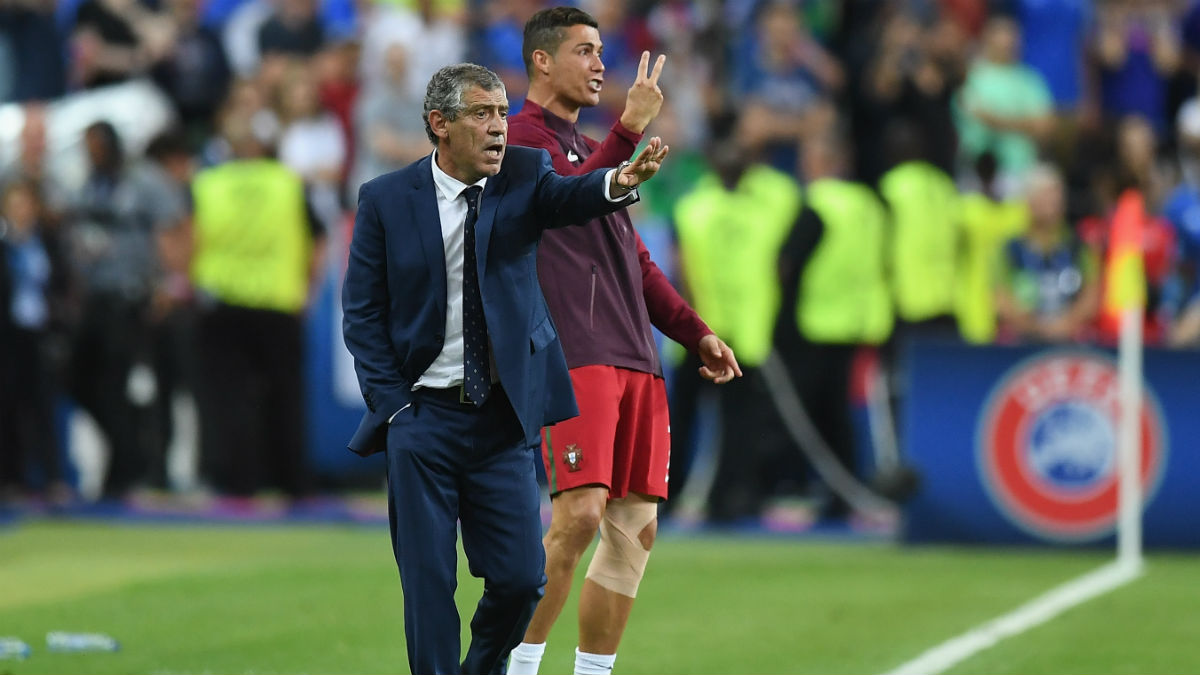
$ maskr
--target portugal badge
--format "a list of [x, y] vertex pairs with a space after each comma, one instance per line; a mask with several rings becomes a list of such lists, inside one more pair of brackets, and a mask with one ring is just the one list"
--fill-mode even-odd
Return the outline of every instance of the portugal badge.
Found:
[[582, 455], [582, 449], [576, 444], [568, 444], [563, 452], [563, 460], [567, 465], [568, 472], [576, 472], [581, 469]]

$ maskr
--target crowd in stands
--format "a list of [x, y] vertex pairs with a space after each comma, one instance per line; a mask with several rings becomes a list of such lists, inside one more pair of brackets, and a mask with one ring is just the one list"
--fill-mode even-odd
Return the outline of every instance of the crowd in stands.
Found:
[[[606, 70], [600, 105], [579, 119], [598, 139], [619, 115], [642, 50], [667, 54], [664, 110], [648, 131], [673, 147], [663, 172], [644, 188], [633, 222], [644, 231], [669, 229], [680, 255], [658, 260], [750, 370], [761, 366], [774, 345], [828, 442], [851, 463], [844, 402], [855, 357], [864, 346], [895, 362], [896, 344], [915, 335], [979, 343], [1115, 342], [1118, 322], [1105, 308], [1107, 248], [1117, 202], [1132, 189], [1143, 201], [1147, 345], [1176, 348], [1200, 346], [1200, 0], [579, 0], [600, 22]], [[298, 343], [270, 367], [250, 368], [279, 349], [235, 342], [236, 325], [214, 323], [215, 307], [287, 316], [279, 335], [296, 333], [305, 304], [292, 277], [257, 295], [221, 280], [238, 272], [237, 233], [216, 226], [214, 213], [242, 212], [248, 230], [258, 209], [283, 209], [304, 234], [281, 267], [301, 265], [311, 293], [324, 239], [350, 228], [359, 184], [430, 153], [421, 118], [425, 85], [436, 68], [462, 60], [484, 64], [502, 75], [514, 113], [528, 85], [521, 54], [522, 23], [547, 2], [533, 0], [0, 0], [0, 128], [0, 266], [0, 486], [6, 495], [71, 499], [56, 441], [55, 401], [66, 397], [94, 417], [112, 454], [101, 494], [120, 499], [141, 488], [167, 486], [164, 450], [173, 433], [172, 391], [193, 391], [199, 404], [203, 478], [218, 492], [245, 496], [270, 487], [300, 498], [315, 485], [304, 469], [304, 438], [274, 449], [280, 428], [304, 428], [298, 406], [272, 404], [303, 356]], [[56, 113], [66, 100], [132, 83], [149, 81], [170, 104], [172, 124], [143, 143], [100, 114], [66, 144], [84, 149], [70, 165], [52, 161]], [[761, 509], [762, 482], [775, 478], [774, 441], [747, 402], [768, 395], [756, 377], [725, 395], [726, 447], [757, 437], [766, 448], [718, 472], [712, 515], [734, 519]], [[293, 193], [222, 190], [216, 171], [231, 163], [246, 168], [277, 164], [303, 188]], [[686, 471], [689, 380], [671, 396], [678, 457], [671, 470]], [[284, 188], [283, 174], [261, 184]]]

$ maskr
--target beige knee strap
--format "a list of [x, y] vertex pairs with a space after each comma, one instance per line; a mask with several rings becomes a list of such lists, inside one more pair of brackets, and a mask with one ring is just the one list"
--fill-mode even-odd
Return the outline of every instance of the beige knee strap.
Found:
[[639, 536], [645, 527], [656, 519], [657, 504], [639, 499], [630, 500], [620, 499], [609, 502], [600, 526], [601, 539], [587, 570], [587, 578], [609, 590], [630, 597], [635, 597], [649, 558], [649, 550], [643, 547]]

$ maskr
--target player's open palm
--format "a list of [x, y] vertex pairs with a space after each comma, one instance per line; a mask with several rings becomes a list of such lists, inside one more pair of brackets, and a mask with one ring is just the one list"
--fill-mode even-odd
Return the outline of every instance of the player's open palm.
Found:
[[669, 151], [669, 146], [665, 145], [659, 137], [653, 137], [633, 161], [622, 166], [616, 178], [617, 183], [625, 187], [632, 188], [647, 180], [656, 174]]
[[636, 79], [628, 91], [626, 105], [620, 120], [624, 127], [640, 134], [658, 114], [663, 102], [663, 95], [658, 83], [665, 61], [665, 55], [659, 55], [655, 62], [653, 70], [649, 70], [650, 51], [644, 51], [638, 67]]

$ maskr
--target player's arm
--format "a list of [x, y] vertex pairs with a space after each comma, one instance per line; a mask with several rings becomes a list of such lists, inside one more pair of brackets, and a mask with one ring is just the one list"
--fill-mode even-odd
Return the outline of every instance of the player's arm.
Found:
[[644, 299], [651, 323], [669, 338], [677, 342], [690, 351], [696, 352], [703, 337], [713, 332], [677, 291], [651, 257], [648, 250], [640, 236], [634, 231], [642, 277], [642, 287]]
[[676, 290], [652, 259], [643, 241], [635, 231], [643, 283], [643, 295], [651, 323], [667, 336], [700, 356], [704, 365], [698, 371], [701, 376], [718, 384], [727, 382], [736, 376], [743, 376], [732, 349], [711, 330]]

